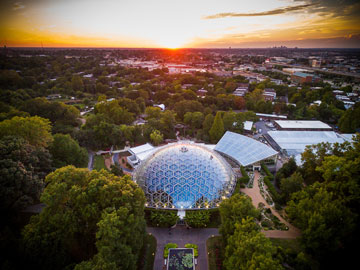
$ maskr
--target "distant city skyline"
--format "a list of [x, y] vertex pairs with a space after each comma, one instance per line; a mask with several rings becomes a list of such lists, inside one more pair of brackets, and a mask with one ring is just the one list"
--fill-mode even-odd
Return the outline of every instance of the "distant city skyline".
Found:
[[225, 0], [221, 1], [211, 0], [184, 0], [180, 1], [162, 0], [78, 0], [74, 1], [66, 0], [51, 1], [47, 0], [25, 0], [21, 1], [3, 0], [0, 4], [0, 45], [12, 47], [121, 47], [148, 48], [257, 48], [279, 46], [306, 48], [360, 48], [360, 2], [356, 0], [263, 0], [259, 1]]

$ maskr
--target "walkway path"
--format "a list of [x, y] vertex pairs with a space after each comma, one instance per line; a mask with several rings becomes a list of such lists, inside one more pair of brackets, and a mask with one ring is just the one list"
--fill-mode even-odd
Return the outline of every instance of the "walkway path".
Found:
[[257, 208], [259, 203], [263, 203], [266, 207], [271, 209], [272, 214], [273, 214], [280, 219], [279, 220], [287, 226], [290, 227], [288, 231], [273, 230], [269, 231], [264, 231], [264, 232], [267, 237], [276, 238], [296, 238], [301, 235], [301, 234], [300, 230], [292, 225], [288, 222], [282, 218], [278, 212], [271, 208], [264, 198], [262, 197], [258, 183], [258, 179], [260, 178], [260, 173], [257, 171], [255, 171], [254, 179], [253, 188], [247, 188], [241, 189], [242, 192], [249, 196], [252, 200], [253, 205]]
[[157, 249], [155, 257], [154, 266], [154, 270], [161, 270], [166, 269], [164, 263], [163, 252], [164, 246], [168, 243], [174, 243], [178, 244], [178, 247], [184, 247], [185, 244], [190, 243], [198, 245], [198, 251], [199, 255], [197, 261], [197, 265], [196, 270], [208, 270], [208, 265], [206, 245], [206, 240], [213, 235], [218, 235], [218, 228], [194, 229], [188, 229], [184, 226], [178, 226], [170, 230], [172, 231], [169, 235], [169, 229], [167, 228], [147, 227], [147, 232], [155, 236], [157, 240]]
[[88, 152], [88, 159], [89, 157], [88, 164], [88, 168], [90, 172], [93, 168], [93, 164], [94, 154], [90, 149]]

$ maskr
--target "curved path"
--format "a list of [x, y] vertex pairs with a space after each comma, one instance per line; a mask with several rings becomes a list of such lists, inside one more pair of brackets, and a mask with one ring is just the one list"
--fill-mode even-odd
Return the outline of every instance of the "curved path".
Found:
[[269, 205], [263, 197], [262, 197], [258, 183], [258, 179], [260, 178], [260, 173], [257, 171], [255, 171], [254, 179], [253, 188], [247, 188], [241, 189], [242, 192], [249, 196], [252, 200], [253, 205], [257, 208], [259, 203], [263, 203], [266, 207], [271, 209], [272, 214], [279, 218], [279, 220], [287, 226], [290, 227], [288, 231], [275, 230], [267, 231], [263, 231], [264, 233], [267, 237], [276, 238], [296, 238], [301, 235], [301, 233], [299, 229], [292, 225], [281, 217], [279, 213], [269, 206]]
[[206, 240], [214, 235], [218, 235], [218, 229], [216, 228], [197, 229], [193, 228], [187, 230], [185, 226], [178, 226], [170, 230], [172, 231], [169, 235], [169, 229], [167, 228], [147, 227], [147, 232], [152, 234], [157, 240], [157, 247], [154, 264], [154, 270], [161, 270], [166, 269], [164, 263], [163, 252], [164, 246], [168, 243], [174, 243], [178, 244], [178, 247], [184, 247], [185, 244], [190, 243], [198, 245], [198, 251], [199, 255], [197, 259], [197, 263], [196, 270], [208, 270], [208, 263], [206, 245]]

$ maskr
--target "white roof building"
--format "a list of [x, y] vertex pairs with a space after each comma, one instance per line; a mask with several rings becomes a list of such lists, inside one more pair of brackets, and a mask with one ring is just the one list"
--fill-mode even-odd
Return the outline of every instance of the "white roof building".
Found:
[[278, 120], [274, 121], [278, 128], [282, 130], [290, 130], [288, 131], [295, 130], [327, 130], [331, 131], [332, 129], [329, 125], [320, 121], [316, 121], [300, 120], [302, 121], [294, 120]]
[[245, 121], [244, 124], [244, 130], [249, 131], [251, 131], [253, 125], [253, 121]]
[[345, 139], [333, 131], [268, 131], [267, 136], [269, 136], [271, 145], [274, 141], [275, 143], [274, 147], [277, 148], [276, 146], [286, 153], [290, 156], [294, 156], [297, 163], [301, 165], [301, 152], [302, 154], [307, 146], [314, 145], [321, 143], [344, 143]]

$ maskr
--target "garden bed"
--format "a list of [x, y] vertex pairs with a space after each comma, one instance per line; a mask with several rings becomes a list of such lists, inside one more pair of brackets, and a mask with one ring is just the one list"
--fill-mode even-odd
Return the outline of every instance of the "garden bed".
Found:
[[168, 261], [167, 266], [167, 270], [193, 270], [195, 269], [194, 258], [193, 249], [189, 248], [170, 248], [169, 251]]

